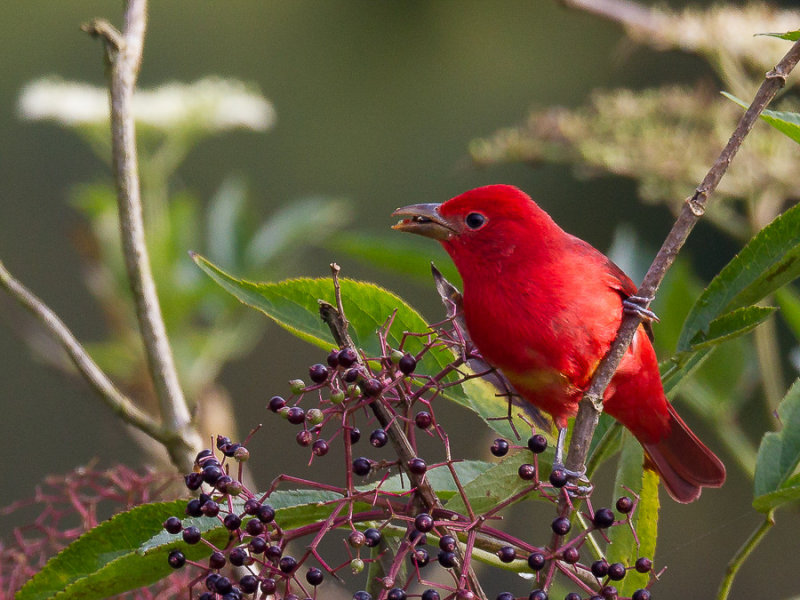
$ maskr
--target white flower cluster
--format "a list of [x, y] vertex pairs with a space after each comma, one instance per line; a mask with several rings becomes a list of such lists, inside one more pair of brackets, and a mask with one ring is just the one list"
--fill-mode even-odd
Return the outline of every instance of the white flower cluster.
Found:
[[[175, 82], [165, 84], [150, 90], [137, 90], [134, 96], [134, 116], [137, 124], [164, 130], [186, 129], [216, 132], [240, 128], [262, 132], [272, 126], [275, 120], [275, 112], [270, 102], [251, 86], [237, 80], [208, 77], [189, 84]], [[71, 127], [105, 125], [109, 119], [108, 90], [102, 88], [52, 77], [47, 77], [30, 82], [22, 91], [18, 105], [19, 113], [25, 120], [52, 120]]]

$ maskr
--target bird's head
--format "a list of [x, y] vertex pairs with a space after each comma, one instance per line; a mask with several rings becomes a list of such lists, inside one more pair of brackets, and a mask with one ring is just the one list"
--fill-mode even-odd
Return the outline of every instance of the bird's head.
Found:
[[561, 231], [545, 212], [526, 194], [517, 188], [509, 185], [491, 185], [470, 190], [441, 204], [416, 204], [397, 209], [392, 215], [402, 218], [392, 229], [412, 233], [439, 240], [454, 260], [461, 271], [461, 258], [474, 263], [476, 259], [482, 262], [499, 260], [514, 253], [521, 245], [531, 246], [542, 242], [555, 231]]

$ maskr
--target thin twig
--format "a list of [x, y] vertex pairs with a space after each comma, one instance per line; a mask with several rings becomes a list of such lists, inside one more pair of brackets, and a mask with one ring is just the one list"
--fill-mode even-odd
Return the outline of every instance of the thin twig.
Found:
[[[797, 41], [774, 69], [768, 72], [752, 103], [740, 120], [730, 139], [701, 183], [686, 201], [673, 227], [651, 265], [636, 295], [645, 298], [653, 298], [660, 284], [694, 226], [704, 214], [708, 198], [714, 192], [740, 147], [761, 113], [784, 85], [788, 75], [800, 60], [800, 41]], [[591, 439], [602, 409], [602, 400], [604, 392], [629, 346], [641, 321], [639, 315], [629, 314], [623, 317], [616, 339], [598, 367], [581, 401], [574, 427], [566, 467], [574, 471], [581, 471], [585, 462]]]
[[187, 449], [191, 447], [188, 441], [182, 438], [175, 432], [165, 429], [155, 420], [136, 406], [133, 401], [120, 391], [93, 360], [61, 319], [40, 299], [9, 273], [0, 260], [0, 285], [41, 323], [49, 334], [67, 354], [83, 377], [98, 394], [108, 407], [125, 422], [167, 446], [179, 444]]
[[[196, 451], [202, 443], [198, 434], [192, 426], [190, 413], [180, 386], [158, 299], [145, 241], [132, 100], [141, 62], [147, 18], [147, 0], [127, 0], [125, 10], [123, 31], [118, 34], [109, 24], [97, 20], [86, 29], [104, 40], [110, 63], [110, 95], [113, 171], [117, 189], [119, 215], [124, 257], [150, 373], [158, 398], [163, 424], [187, 439], [193, 439]], [[177, 454], [170, 448], [171, 459], [178, 469], [187, 470], [192, 466], [193, 450]]]

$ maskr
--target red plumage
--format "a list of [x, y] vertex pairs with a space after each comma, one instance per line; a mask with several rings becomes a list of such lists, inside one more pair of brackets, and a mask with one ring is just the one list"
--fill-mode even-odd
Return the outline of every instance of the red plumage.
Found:
[[[508, 185], [493, 185], [471, 190], [440, 205], [418, 205], [398, 210], [396, 214], [413, 216], [395, 227], [439, 239], [462, 275], [464, 315], [472, 339], [488, 363], [500, 368], [524, 398], [552, 416], [557, 427], [565, 427], [568, 418], [576, 414], [578, 403], [596, 368], [614, 340], [623, 315], [623, 299], [636, 293], [636, 286], [614, 263], [587, 243], [565, 232], [523, 192]], [[701, 487], [719, 487], [725, 480], [725, 468], [719, 459], [692, 433], [664, 396], [654, 349], [643, 325], [638, 330], [604, 396], [604, 410], [630, 430], [643, 446], [671, 496], [679, 502], [689, 502], [700, 496]]]

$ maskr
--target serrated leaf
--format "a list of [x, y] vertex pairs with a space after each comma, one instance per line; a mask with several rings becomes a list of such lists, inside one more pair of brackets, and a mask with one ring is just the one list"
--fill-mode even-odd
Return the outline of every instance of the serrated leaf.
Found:
[[[235, 278], [201, 256], [193, 253], [195, 263], [218, 284], [242, 302], [260, 311], [278, 324], [298, 337], [328, 351], [335, 345], [329, 329], [319, 316], [318, 298], [334, 304], [334, 288], [331, 278], [317, 279], [306, 278], [286, 280], [275, 283], [255, 283]], [[392, 327], [385, 337], [392, 347], [398, 347], [405, 332], [424, 332], [430, 329], [420, 314], [395, 294], [374, 284], [346, 279], [339, 279], [343, 303], [350, 325], [350, 334], [355, 344], [364, 350], [367, 356], [379, 356], [381, 349], [377, 332], [392, 313], [396, 311]], [[504, 437], [512, 437], [513, 433], [508, 421], [491, 419], [505, 416], [508, 412], [506, 399], [495, 395], [494, 387], [473, 378], [462, 385], [448, 387], [442, 395], [478, 414], [494, 430]], [[415, 372], [431, 375], [441, 372], [453, 359], [453, 355], [448, 349], [434, 348], [425, 354]], [[414, 336], [406, 338], [404, 348], [413, 354], [421, 349], [423, 342]]]
[[[774, 496], [769, 501], [763, 497], [777, 492], [783, 488], [800, 463], [800, 379], [798, 379], [787, 392], [777, 409], [781, 427], [780, 432], [768, 432], [763, 436], [757, 455], [754, 482], [754, 507], [760, 510], [766, 506], [774, 506], [774, 502], [779, 496]], [[797, 481], [792, 481], [791, 485], [796, 485]]]
[[699, 331], [690, 342], [692, 351], [706, 349], [749, 332], [767, 319], [777, 309], [774, 307], [746, 306], [725, 314], [711, 321], [707, 331]]
[[792, 477], [788, 480], [777, 490], [773, 492], [765, 494], [756, 498], [753, 503], [753, 507], [760, 512], [767, 513], [783, 505], [800, 501], [800, 474]]
[[[42, 600], [57, 596], [64, 600], [73, 598], [87, 600], [104, 598], [154, 583], [173, 571], [167, 562], [167, 555], [172, 549], [180, 548], [189, 559], [198, 560], [211, 553], [211, 549], [204, 544], [189, 546], [178, 536], [170, 536], [160, 548], [159, 552], [145, 556], [139, 553], [139, 547], [162, 529], [162, 524], [169, 516], [183, 514], [186, 505], [184, 501], [146, 504], [117, 515], [81, 536], [49, 561], [15, 596], [16, 600]], [[225, 545], [228, 535], [226, 531], [221, 537], [210, 536], [212, 543]]]
[[[643, 468], [644, 453], [640, 444], [628, 431], [624, 431], [622, 449], [613, 491], [613, 500], [626, 493], [625, 487], [631, 490], [640, 497], [636, 510], [632, 516], [632, 523], [641, 545], [637, 544], [631, 528], [624, 525], [612, 527], [607, 531], [611, 542], [608, 547], [607, 558], [609, 562], [620, 562], [626, 565], [632, 565], [638, 557], [644, 556], [652, 559], [655, 553], [657, 536], [658, 513], [660, 506], [658, 496], [659, 477], [653, 470]], [[620, 586], [620, 595], [629, 596], [637, 589], [645, 587], [648, 582], [648, 574], [642, 574], [630, 569]]]
[[[791, 112], [766, 110], [762, 110], [760, 118], [782, 133], [789, 137], [795, 142], [800, 143], [800, 114]], [[728, 93], [722, 91], [722, 95], [743, 107], [748, 108], [748, 104]]]
[[783, 33], [764, 33], [754, 34], [757, 36], [766, 36], [775, 37], [789, 41], [796, 41], [800, 40], [800, 30], [796, 30]]
[[695, 303], [685, 321], [678, 344], [678, 353], [691, 349], [691, 342], [700, 331], [708, 334], [710, 323], [724, 314], [755, 303], [800, 275], [800, 204], [784, 213], [763, 229], [733, 258], [711, 282]]
[[[486, 470], [464, 486], [465, 493], [470, 502], [471, 508], [477, 513], [486, 512], [529, 486], [530, 482], [521, 480], [518, 474], [518, 469], [522, 464], [533, 463], [533, 456], [529, 450], [521, 450], [509, 454], [497, 463], [493, 464]], [[540, 454], [537, 459], [540, 472], [549, 474], [552, 467], [552, 452], [549, 448], [544, 454]], [[456, 495], [444, 505], [446, 509], [466, 514], [467, 510], [460, 495]], [[539, 498], [538, 493], [533, 492], [528, 497]], [[525, 498], [518, 498], [517, 503]]]

